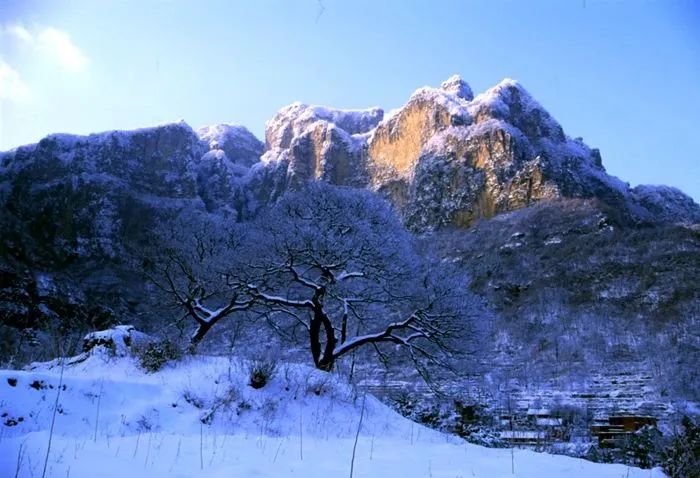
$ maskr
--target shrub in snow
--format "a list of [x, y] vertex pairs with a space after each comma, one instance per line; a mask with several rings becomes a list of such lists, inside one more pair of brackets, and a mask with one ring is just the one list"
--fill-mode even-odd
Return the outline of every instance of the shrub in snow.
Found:
[[246, 411], [251, 410], [252, 406], [250, 402], [244, 399], [245, 400], [241, 400], [237, 407], [236, 411], [238, 415], [239, 415]]
[[447, 424], [450, 420], [451, 416], [450, 412], [442, 408], [439, 403], [428, 400], [422, 400], [418, 395], [407, 393], [402, 393], [393, 398], [393, 405], [395, 410], [407, 418], [432, 428], [439, 429], [448, 429]]
[[204, 408], [204, 403], [202, 399], [191, 390], [188, 389], [183, 392], [183, 397], [186, 402], [190, 404], [196, 408], [200, 409]]
[[395, 395], [392, 399], [393, 403], [393, 408], [399, 413], [405, 417], [411, 417], [414, 411], [417, 407], [420, 402], [420, 398], [416, 396], [406, 392]]
[[487, 428], [482, 427], [475, 425], [465, 425], [460, 428], [458, 435], [471, 443], [492, 448], [501, 448], [508, 447], [508, 444], [504, 442], [496, 432]]
[[622, 450], [624, 454], [626, 463], [635, 466], [646, 469], [651, 468], [659, 463], [662, 446], [662, 434], [656, 427], [646, 426], [633, 434], [626, 440]]
[[164, 341], [155, 342], [148, 344], [139, 357], [141, 367], [148, 372], [155, 372], [161, 369], [167, 362], [181, 358], [182, 354], [181, 350], [174, 344], [168, 340], [162, 340]]
[[262, 388], [274, 377], [277, 368], [277, 364], [274, 360], [268, 359], [262, 360], [255, 360], [251, 362], [249, 370], [250, 381], [249, 382], [250, 386], [256, 389]]
[[149, 418], [144, 415], [143, 415], [137, 420], [136, 424], [138, 432], [148, 432], [152, 430], [153, 429], [153, 425], [149, 419]]
[[[204, 424], [210, 424], [214, 418], [214, 415], [220, 410], [235, 411], [239, 416], [240, 414], [238, 400], [240, 395], [237, 389], [230, 385], [223, 393], [217, 394], [215, 398], [211, 401], [211, 406], [203, 411], [203, 412], [200, 416], [200, 421]], [[193, 395], [191, 391], [185, 391], [185, 400], [187, 401], [197, 408], [204, 409], [204, 401]]]
[[307, 395], [309, 394], [313, 394], [317, 396], [320, 396], [326, 392], [328, 388], [328, 383], [329, 377], [326, 375], [321, 376], [315, 375], [309, 375], [306, 379], [306, 385], [305, 390]]
[[671, 440], [662, 452], [662, 468], [671, 478], [695, 478], [700, 477], [700, 423], [686, 416], [682, 421], [682, 427]]
[[597, 445], [592, 445], [589, 449], [585, 456], [587, 460], [597, 463], [612, 463], [616, 461], [615, 453], [612, 449], [608, 449], [602, 448]]

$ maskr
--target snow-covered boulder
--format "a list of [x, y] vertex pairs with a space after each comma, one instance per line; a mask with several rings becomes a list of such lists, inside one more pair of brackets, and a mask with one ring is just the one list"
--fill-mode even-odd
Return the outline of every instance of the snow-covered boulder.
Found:
[[93, 332], [86, 335], [83, 339], [83, 352], [88, 353], [92, 351], [95, 347], [105, 347], [112, 353], [117, 356], [123, 357], [137, 352], [144, 349], [148, 345], [156, 341], [154, 337], [136, 330], [134, 326], [130, 325], [119, 325], [106, 330]]
[[72, 357], [58, 358], [45, 362], [32, 362], [24, 368], [29, 371], [44, 370], [51, 370], [58, 367], [71, 366], [84, 363], [92, 358], [108, 361], [115, 357], [123, 357], [134, 356], [145, 350], [148, 345], [159, 341], [154, 337], [136, 330], [134, 326], [128, 325], [120, 325], [101, 331], [92, 332], [84, 336], [82, 342], [82, 352]]

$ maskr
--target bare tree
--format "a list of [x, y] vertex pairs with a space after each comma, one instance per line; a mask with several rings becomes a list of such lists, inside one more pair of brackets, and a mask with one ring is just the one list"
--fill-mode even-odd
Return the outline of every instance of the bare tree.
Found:
[[249, 310], [255, 301], [244, 291], [234, 285], [239, 279], [238, 271], [242, 267], [239, 254], [243, 248], [244, 229], [237, 226], [234, 222], [201, 212], [184, 212], [175, 218], [163, 222], [157, 229], [157, 238], [143, 256], [145, 273], [160, 294], [183, 315], [179, 319], [188, 318], [197, 326], [190, 337], [190, 351], [194, 352], [207, 333], [220, 321], [236, 313]]
[[[340, 358], [360, 348], [372, 349], [385, 364], [394, 350], [404, 350], [426, 379], [424, 364], [431, 363], [446, 365], [451, 357], [467, 349], [463, 338], [470, 334], [480, 305], [469, 292], [464, 276], [439, 261], [427, 261], [417, 250], [414, 237], [404, 228], [388, 203], [369, 191], [330, 186], [324, 183], [311, 183], [300, 191], [288, 193], [264, 211], [252, 222], [237, 224], [203, 213], [186, 213], [160, 230], [156, 246], [150, 252], [146, 267], [152, 284], [196, 326], [189, 342], [193, 351], [209, 331], [225, 318], [237, 315], [248, 327], [255, 318], [263, 317], [271, 328], [291, 340], [290, 345], [305, 344], [310, 351], [314, 366], [329, 372]], [[250, 329], [261, 336], [265, 333]]]
[[239, 284], [260, 307], [265, 307], [274, 327], [280, 328], [280, 315], [290, 319], [292, 328], [301, 328], [306, 332], [313, 363], [319, 369], [329, 371], [341, 357], [361, 347], [372, 347], [382, 359], [386, 359], [385, 346], [390, 345], [404, 348], [416, 365], [427, 361], [443, 363], [450, 354], [458, 351], [453, 341], [470, 330], [470, 297], [465, 284], [458, 275], [448, 273], [444, 264], [428, 264], [416, 253], [413, 236], [404, 229], [390, 206], [370, 192], [341, 188], [315, 183], [296, 193], [289, 193], [257, 220], [252, 230], [249, 270], [254, 273]]

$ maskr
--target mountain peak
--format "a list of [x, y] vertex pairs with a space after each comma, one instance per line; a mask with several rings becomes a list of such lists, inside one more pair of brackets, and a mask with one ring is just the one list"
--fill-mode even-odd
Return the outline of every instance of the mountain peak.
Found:
[[264, 149], [263, 143], [256, 138], [248, 129], [243, 126], [234, 124], [217, 124], [198, 129], [196, 132], [199, 138], [206, 143], [209, 149], [213, 151], [223, 151], [228, 159], [233, 163], [249, 167], [259, 161]]
[[302, 134], [309, 126], [318, 121], [322, 121], [335, 125], [351, 135], [365, 133], [375, 128], [384, 117], [384, 111], [377, 107], [362, 109], [339, 109], [318, 105], [309, 105], [296, 102], [279, 110], [273, 118], [266, 123], [265, 137], [267, 149], [284, 148], [290, 148], [292, 139]]
[[467, 82], [463, 80], [460, 75], [455, 74], [446, 80], [441, 84], [441, 89], [450, 93], [452, 93], [459, 97], [469, 101], [473, 100], [474, 96], [471, 88]]

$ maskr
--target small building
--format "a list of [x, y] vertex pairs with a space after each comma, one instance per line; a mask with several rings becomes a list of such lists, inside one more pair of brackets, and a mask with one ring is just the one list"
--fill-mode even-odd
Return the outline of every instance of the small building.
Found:
[[619, 415], [608, 417], [607, 422], [599, 421], [598, 424], [591, 426], [591, 434], [597, 437], [600, 447], [616, 448], [622, 445], [627, 437], [647, 425], [656, 426], [657, 421], [655, 417], [632, 415]]
[[528, 418], [548, 418], [552, 416], [552, 413], [550, 409], [544, 408], [528, 408], [527, 413]]
[[617, 426], [621, 426], [625, 432], [635, 432], [647, 425], [656, 426], [657, 422], [656, 418], [650, 416], [630, 415], [621, 415], [617, 416], [611, 416], [608, 420], [610, 425]]
[[551, 417], [543, 418], [535, 418], [535, 423], [538, 427], [553, 428], [559, 427], [563, 426], [563, 420], [560, 418]]

